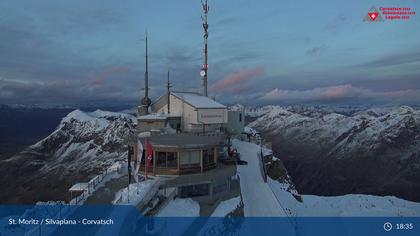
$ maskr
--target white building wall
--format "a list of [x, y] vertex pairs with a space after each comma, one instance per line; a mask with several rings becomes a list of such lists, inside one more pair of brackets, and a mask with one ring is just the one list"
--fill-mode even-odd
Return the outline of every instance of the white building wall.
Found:
[[[189, 132], [202, 132], [203, 128], [203, 123], [199, 121], [198, 116], [199, 111], [194, 107], [175, 96], [171, 94], [170, 99], [170, 104], [171, 112], [170, 114], [174, 115], [181, 116], [181, 130]], [[208, 132], [218, 129], [223, 126], [222, 123], [227, 123], [228, 119], [227, 114], [227, 109], [217, 108], [212, 108], [206, 109], [202, 108], [204, 109], [199, 109], [203, 114], [216, 113], [221, 115], [223, 117], [212, 119], [213, 118], [202, 119], [206, 124], [205, 131]], [[168, 109], [166, 104], [154, 112], [161, 113], [167, 113]]]

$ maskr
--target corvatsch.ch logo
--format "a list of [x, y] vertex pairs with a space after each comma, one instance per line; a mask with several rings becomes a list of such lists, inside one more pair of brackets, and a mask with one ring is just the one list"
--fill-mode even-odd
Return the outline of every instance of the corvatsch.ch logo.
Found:
[[375, 6], [372, 6], [370, 10], [369, 10], [367, 14], [364, 18], [363, 21], [372, 22], [378, 22], [383, 21], [383, 18], [381, 14]]
[[403, 7], [399, 6], [387, 7], [381, 6], [377, 8], [373, 5], [364, 17], [362, 21], [369, 22], [381, 22], [385, 20], [387, 21], [402, 20], [408, 20], [415, 16], [416, 12], [414, 8], [408, 7]]

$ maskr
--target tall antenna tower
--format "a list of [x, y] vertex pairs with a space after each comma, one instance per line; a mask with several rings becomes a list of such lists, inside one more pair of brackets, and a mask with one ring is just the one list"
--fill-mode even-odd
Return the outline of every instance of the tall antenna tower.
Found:
[[209, 28], [208, 21], [208, 13], [209, 9], [208, 0], [205, 0], [205, 2], [202, 1], [202, 6], [204, 14], [203, 13], [202, 19], [203, 23], [202, 24], [204, 31], [204, 62], [201, 73], [200, 73], [203, 77], [203, 92], [204, 96], [208, 96], [208, 90], [207, 92], [208, 82], [208, 26]]
[[168, 68], [167, 75], [167, 102], [168, 110], [168, 114], [170, 114], [170, 88], [172, 87], [170, 81], [170, 72]]
[[[147, 32], [146, 30], [145, 47], [145, 99], [149, 99], [148, 94], [149, 90], [148, 81], [148, 41]], [[150, 105], [149, 103], [148, 105]]]
[[146, 30], [145, 49], [145, 65], [144, 88], [145, 92], [144, 94], [144, 98], [141, 99], [141, 104], [139, 108], [139, 115], [144, 115], [149, 113], [149, 107], [151, 104], [151, 99], [149, 98], [149, 94], [148, 75], [148, 41], [147, 32]]

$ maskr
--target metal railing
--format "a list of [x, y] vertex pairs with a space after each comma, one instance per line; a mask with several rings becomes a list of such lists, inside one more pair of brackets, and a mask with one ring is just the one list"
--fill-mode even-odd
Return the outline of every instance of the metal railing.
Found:
[[264, 154], [262, 150], [257, 154], [259, 157], [259, 164], [262, 177], [264, 182], [267, 183], [267, 174], [266, 165], [264, 159]]
[[77, 205], [82, 202], [92, 193], [97, 190], [99, 184], [110, 174], [116, 173], [120, 172], [121, 168], [121, 163], [117, 162], [102, 173], [96, 176], [89, 181], [86, 187], [86, 188], [83, 189], [82, 194], [79, 195], [71, 199], [69, 202], [70, 205]]

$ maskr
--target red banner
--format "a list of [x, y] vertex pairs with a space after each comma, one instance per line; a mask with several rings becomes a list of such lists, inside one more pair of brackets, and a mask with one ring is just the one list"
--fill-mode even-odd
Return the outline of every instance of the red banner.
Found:
[[153, 157], [153, 148], [149, 141], [146, 138], [146, 154], [147, 158], [146, 173], [146, 180], [147, 178], [148, 172], [149, 170], [151, 161]]

